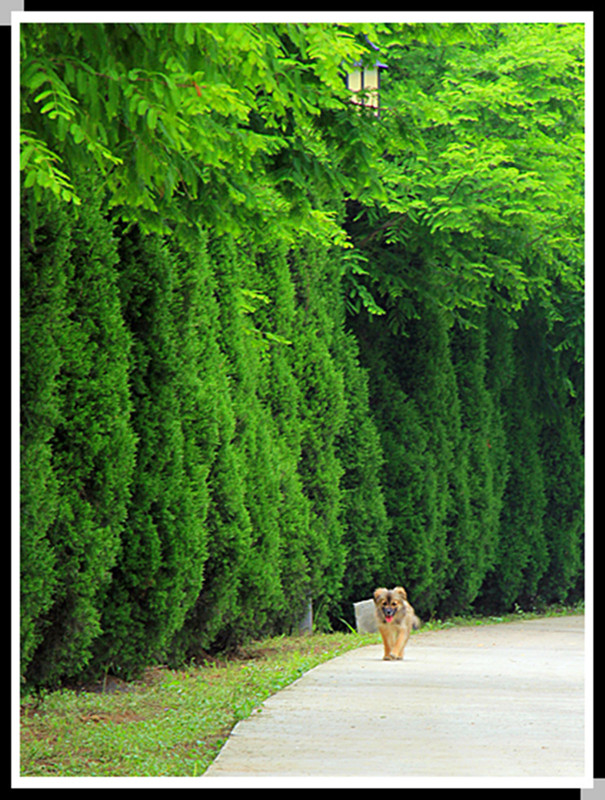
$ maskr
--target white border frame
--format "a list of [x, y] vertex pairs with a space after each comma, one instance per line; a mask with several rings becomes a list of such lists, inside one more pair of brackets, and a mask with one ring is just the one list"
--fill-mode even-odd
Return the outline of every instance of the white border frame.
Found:
[[411, 777], [389, 778], [389, 788], [585, 788], [593, 788], [594, 700], [593, 696], [594, 620], [594, 591], [592, 567], [594, 563], [593, 473], [594, 457], [594, 360], [593, 338], [594, 326], [594, 229], [593, 221], [594, 183], [594, 12], [535, 11], [527, 12], [430, 12], [344, 12], [292, 11], [266, 12], [228, 11], [184, 12], [150, 11], [145, 12], [15, 11], [11, 12], [11, 135], [11, 223], [12, 227], [11, 284], [12, 359], [11, 380], [11, 450], [12, 626], [11, 630], [12, 696], [11, 736], [13, 745], [11, 759], [12, 788], [349, 788], [375, 788], [377, 779], [343, 777], [332, 778], [148, 778], [22, 778], [19, 774], [19, 627], [18, 623], [19, 585], [18, 509], [19, 505], [19, 214], [19, 33], [20, 23], [31, 22], [253, 22], [354, 22], [383, 20], [409, 22], [540, 22], [583, 23], [586, 27], [586, 299], [585, 303], [586, 319], [585, 349], [586, 363], [585, 451], [586, 479], [585, 507], [586, 517], [585, 558], [586, 620], [585, 643], [585, 778], [417, 778]]

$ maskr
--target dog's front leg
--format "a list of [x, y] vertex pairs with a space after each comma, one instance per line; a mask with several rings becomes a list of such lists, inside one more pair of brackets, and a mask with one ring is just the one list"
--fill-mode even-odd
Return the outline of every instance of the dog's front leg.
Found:
[[395, 644], [393, 648], [393, 654], [392, 658], [399, 660], [403, 659], [404, 650], [408, 640], [409, 636], [409, 632], [407, 628], [403, 627], [399, 632]]
[[383, 642], [384, 652], [383, 660], [392, 660], [391, 651], [391, 642], [388, 633], [383, 626], [380, 626], [379, 629]]

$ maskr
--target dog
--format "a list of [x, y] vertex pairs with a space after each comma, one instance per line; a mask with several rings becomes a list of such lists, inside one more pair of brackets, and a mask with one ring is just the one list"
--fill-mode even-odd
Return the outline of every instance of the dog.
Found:
[[400, 585], [391, 590], [384, 588], [377, 588], [374, 592], [375, 613], [384, 648], [384, 655], [383, 660], [402, 660], [405, 648], [411, 633], [412, 628], [418, 629], [421, 623], [407, 599], [406, 590]]

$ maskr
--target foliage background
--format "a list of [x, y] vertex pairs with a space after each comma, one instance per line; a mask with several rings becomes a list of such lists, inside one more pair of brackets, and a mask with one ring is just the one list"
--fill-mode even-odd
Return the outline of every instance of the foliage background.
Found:
[[[105, 671], [130, 678], [158, 658], [177, 665], [203, 651], [233, 646], [249, 637], [295, 630], [310, 597], [318, 628], [352, 623], [352, 602], [369, 596], [376, 584], [404, 583], [420, 617], [524, 608], [581, 597], [583, 587], [584, 28], [582, 24], [271, 24], [29, 23], [21, 25], [21, 361], [21, 676], [26, 686], [46, 686]], [[380, 114], [352, 104], [343, 76], [353, 62], [374, 63], [376, 51], [378, 45], [383, 69]]]

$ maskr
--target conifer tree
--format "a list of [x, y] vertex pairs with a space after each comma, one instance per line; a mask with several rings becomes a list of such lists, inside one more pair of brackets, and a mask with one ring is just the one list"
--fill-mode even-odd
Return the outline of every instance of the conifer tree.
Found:
[[[341, 481], [344, 535], [344, 543], [347, 550], [346, 573], [343, 595], [351, 603], [349, 611], [353, 608], [352, 603], [369, 596], [372, 590], [382, 581], [387, 564], [388, 542], [387, 537], [388, 525], [384, 498], [380, 481], [383, 457], [379, 434], [370, 411], [367, 373], [359, 364], [357, 343], [351, 334], [341, 330], [336, 344], [336, 354], [343, 369], [347, 402], [347, 415], [338, 438], [338, 456], [345, 470]], [[340, 617], [345, 613], [343, 609], [339, 609]]]
[[522, 324], [513, 334], [513, 357], [514, 373], [507, 387], [502, 391], [501, 399], [509, 460], [507, 479], [503, 494], [503, 503], [494, 571], [485, 587], [484, 595], [491, 610], [510, 610], [515, 602], [523, 606], [532, 607], [536, 600], [539, 581], [548, 565], [548, 554], [543, 525], [546, 506], [545, 483], [545, 471], [541, 454], [540, 440], [543, 421], [535, 391], [536, 365], [533, 353], [535, 333], [526, 314]]
[[436, 480], [428, 449], [428, 433], [423, 426], [422, 416], [414, 400], [401, 388], [404, 369], [403, 353], [408, 343], [406, 339], [390, 333], [382, 320], [371, 318], [364, 323], [359, 317], [352, 321], [358, 340], [361, 344], [361, 361], [368, 368], [370, 393], [369, 401], [379, 434], [384, 463], [380, 475], [389, 529], [388, 533], [387, 556], [381, 580], [391, 586], [401, 582], [408, 589], [419, 614], [427, 614], [435, 609], [437, 598], [433, 591], [433, 553], [430, 539], [431, 519], [435, 512]]
[[239, 620], [230, 621], [231, 635], [237, 640], [250, 635], [250, 629], [262, 632], [272, 614], [283, 609], [284, 598], [281, 583], [281, 553], [280, 548], [278, 452], [275, 445], [276, 429], [263, 394], [263, 371], [266, 365], [266, 345], [256, 326], [259, 308], [272, 302], [265, 294], [258, 291], [260, 277], [253, 255], [238, 242], [221, 242], [215, 264], [220, 299], [221, 346], [229, 365], [231, 395], [236, 422], [233, 446], [236, 452], [243, 486], [243, 502], [250, 523], [243, 545], [243, 559], [240, 575], [231, 576], [230, 585], [241, 584]]
[[286, 601], [280, 609], [272, 609], [273, 625], [276, 632], [296, 630], [310, 597], [309, 562], [305, 554], [306, 544], [310, 523], [310, 501], [305, 495], [302, 481], [298, 469], [301, 456], [303, 425], [301, 406], [302, 392], [295, 375], [296, 360], [300, 353], [297, 338], [297, 315], [294, 279], [289, 262], [294, 258], [281, 243], [271, 244], [256, 253], [257, 267], [269, 301], [261, 304], [254, 316], [254, 321], [265, 349], [263, 357], [264, 368], [260, 391], [263, 402], [270, 413], [274, 426], [275, 470], [279, 479], [277, 519], [280, 531], [280, 556], [281, 582]]
[[492, 468], [493, 484], [494, 511], [497, 515], [494, 548], [491, 565], [488, 569], [474, 606], [478, 610], [484, 613], [498, 612], [502, 610], [501, 588], [498, 579], [501, 539], [503, 535], [503, 521], [504, 493], [509, 479], [511, 467], [510, 446], [506, 425], [508, 418], [507, 406], [515, 373], [515, 363], [513, 350], [514, 328], [500, 309], [492, 306], [486, 310], [486, 356], [486, 384], [491, 400], [493, 411], [492, 423], [489, 438], [488, 458]]
[[196, 257], [161, 239], [132, 231], [121, 239], [121, 285], [125, 316], [133, 336], [131, 379], [133, 395], [133, 422], [138, 436], [137, 465], [122, 552], [105, 604], [104, 619], [106, 634], [99, 644], [97, 659], [121, 674], [133, 675], [153, 657], [161, 656], [183, 626], [186, 614], [200, 593], [208, 549], [206, 519], [209, 501], [207, 479], [217, 445], [216, 419], [213, 410], [213, 364], [208, 363], [212, 349], [212, 325], [209, 316], [209, 269], [203, 255], [203, 241]]
[[488, 454], [494, 482], [492, 486], [496, 532], [498, 538], [501, 526], [500, 517], [502, 511], [504, 491], [508, 480], [510, 468], [510, 449], [505, 426], [506, 418], [506, 398], [515, 374], [515, 367], [513, 351], [513, 339], [514, 333], [512, 324], [499, 309], [492, 306], [487, 309], [485, 322], [486, 336], [486, 381], [492, 408], [492, 422], [490, 428]]
[[525, 385], [518, 378], [513, 384], [509, 398], [511, 406], [507, 414], [507, 436], [510, 448], [510, 473], [503, 499], [503, 508], [496, 560], [496, 579], [497, 595], [494, 599], [498, 610], [511, 610], [513, 603], [521, 600], [523, 596], [533, 599], [546, 554], [542, 528], [542, 518], [545, 506], [544, 493], [544, 477], [539, 455], [539, 430], [530, 405], [524, 396]]
[[583, 443], [577, 415], [578, 401], [568, 376], [573, 370], [568, 363], [569, 354], [554, 347], [556, 339], [549, 330], [543, 316], [534, 308], [529, 307], [526, 316], [527, 332], [532, 348], [527, 348], [532, 392], [537, 415], [541, 422], [540, 437], [540, 456], [544, 474], [545, 509], [543, 519], [543, 531], [548, 555], [539, 584], [538, 594], [542, 602], [562, 602], [575, 590], [577, 578], [581, 576], [583, 564], [582, 541], [584, 526], [584, 488]]
[[[130, 340], [122, 319], [117, 279], [117, 244], [112, 225], [103, 218], [100, 209], [100, 196], [93, 182], [82, 175], [81, 188], [86, 198], [86, 211], [74, 217], [68, 249], [60, 248], [53, 253], [53, 266], [58, 286], [65, 285], [64, 302], [56, 332], [60, 365], [54, 380], [60, 403], [48, 411], [55, 420], [50, 445], [52, 471], [57, 477], [56, 512], [46, 532], [54, 554], [57, 582], [52, 604], [39, 621], [44, 633], [27, 674], [36, 684], [50, 684], [64, 677], [78, 674], [90, 661], [95, 640], [100, 636], [101, 599], [119, 553], [134, 464], [134, 438], [129, 419], [131, 407], [128, 386], [128, 359]], [[53, 392], [52, 381], [43, 390]]]
[[449, 345], [447, 319], [441, 309], [427, 305], [422, 310], [421, 318], [409, 323], [409, 336], [403, 349], [402, 382], [404, 388], [415, 400], [428, 436], [427, 447], [427, 467], [435, 475], [434, 504], [427, 522], [433, 573], [431, 590], [435, 603], [444, 604], [448, 596], [447, 580], [451, 567], [449, 546], [453, 538], [459, 535], [462, 540], [468, 536], [468, 506], [466, 498], [465, 474], [456, 474], [454, 451], [459, 442], [459, 403], [456, 383]]
[[568, 413], [558, 414], [545, 425], [542, 431], [542, 459], [546, 469], [545, 480], [546, 505], [543, 523], [543, 528], [549, 553], [548, 567], [540, 581], [539, 594], [545, 603], [562, 602], [575, 593], [577, 579], [583, 574], [582, 536], [584, 528], [584, 471], [577, 466], [582, 463], [582, 440]]
[[494, 427], [494, 403], [486, 383], [486, 367], [487, 357], [486, 342], [487, 328], [484, 314], [477, 314], [476, 327], [465, 330], [458, 327], [452, 331], [452, 348], [460, 400], [460, 444], [455, 458], [465, 467], [469, 501], [468, 537], [464, 550], [460, 555], [460, 566], [458, 572], [451, 579], [453, 583], [452, 593], [456, 595], [458, 604], [457, 611], [467, 611], [477, 595], [487, 572], [493, 563], [501, 503], [494, 493], [494, 465], [490, 456], [496, 437]]
[[203, 650], [225, 646], [233, 642], [239, 628], [237, 623], [245, 604], [245, 564], [251, 547], [253, 531], [245, 500], [246, 461], [242, 440], [247, 422], [245, 409], [236, 406], [235, 398], [246, 369], [237, 356], [243, 334], [238, 320], [241, 316], [240, 298], [233, 262], [234, 254], [229, 242], [210, 237], [206, 248], [212, 277], [212, 293], [206, 298], [212, 323], [208, 332], [207, 347], [211, 357], [203, 374], [212, 383], [214, 427], [216, 447], [208, 475], [208, 512], [206, 518], [208, 557], [204, 565], [201, 590], [186, 617], [183, 628], [173, 639], [172, 656], [177, 662], [185, 656], [191, 657]]
[[310, 503], [310, 525], [305, 541], [305, 556], [309, 563], [310, 590], [316, 603], [317, 619], [321, 625], [332, 598], [340, 591], [346, 556], [343, 542], [341, 481], [343, 468], [338, 458], [336, 441], [343, 424], [346, 411], [343, 374], [333, 355], [334, 320], [330, 311], [337, 291], [336, 264], [312, 242], [295, 254], [294, 268], [298, 300], [298, 316], [296, 334], [297, 356], [295, 374], [301, 390], [301, 408], [302, 431], [299, 470], [304, 492]]
[[171, 309], [175, 324], [179, 385], [179, 414], [183, 437], [183, 483], [179, 516], [181, 535], [174, 562], [179, 565], [181, 599], [179, 603], [180, 614], [175, 629], [180, 630], [184, 622], [184, 616], [197, 598], [203, 582], [204, 567], [208, 554], [208, 535], [206, 522], [209, 500], [208, 476], [216, 454], [218, 439], [216, 406], [218, 361], [218, 349], [215, 341], [216, 321], [213, 317], [211, 301], [214, 283], [204, 238], [200, 237], [199, 246], [193, 251], [172, 240], [167, 243], [177, 267]]
[[50, 535], [57, 512], [60, 482], [53, 469], [51, 441], [60, 417], [61, 402], [57, 382], [62, 363], [62, 329], [67, 323], [65, 310], [68, 272], [63, 266], [68, 260], [71, 247], [70, 232], [71, 228], [66, 209], [52, 206], [42, 214], [32, 242], [24, 235], [21, 251], [21, 435], [20, 460], [21, 506], [20, 533], [21, 592], [20, 599], [21, 671], [24, 672], [44, 634], [43, 620], [52, 603], [58, 580], [55, 551]]

